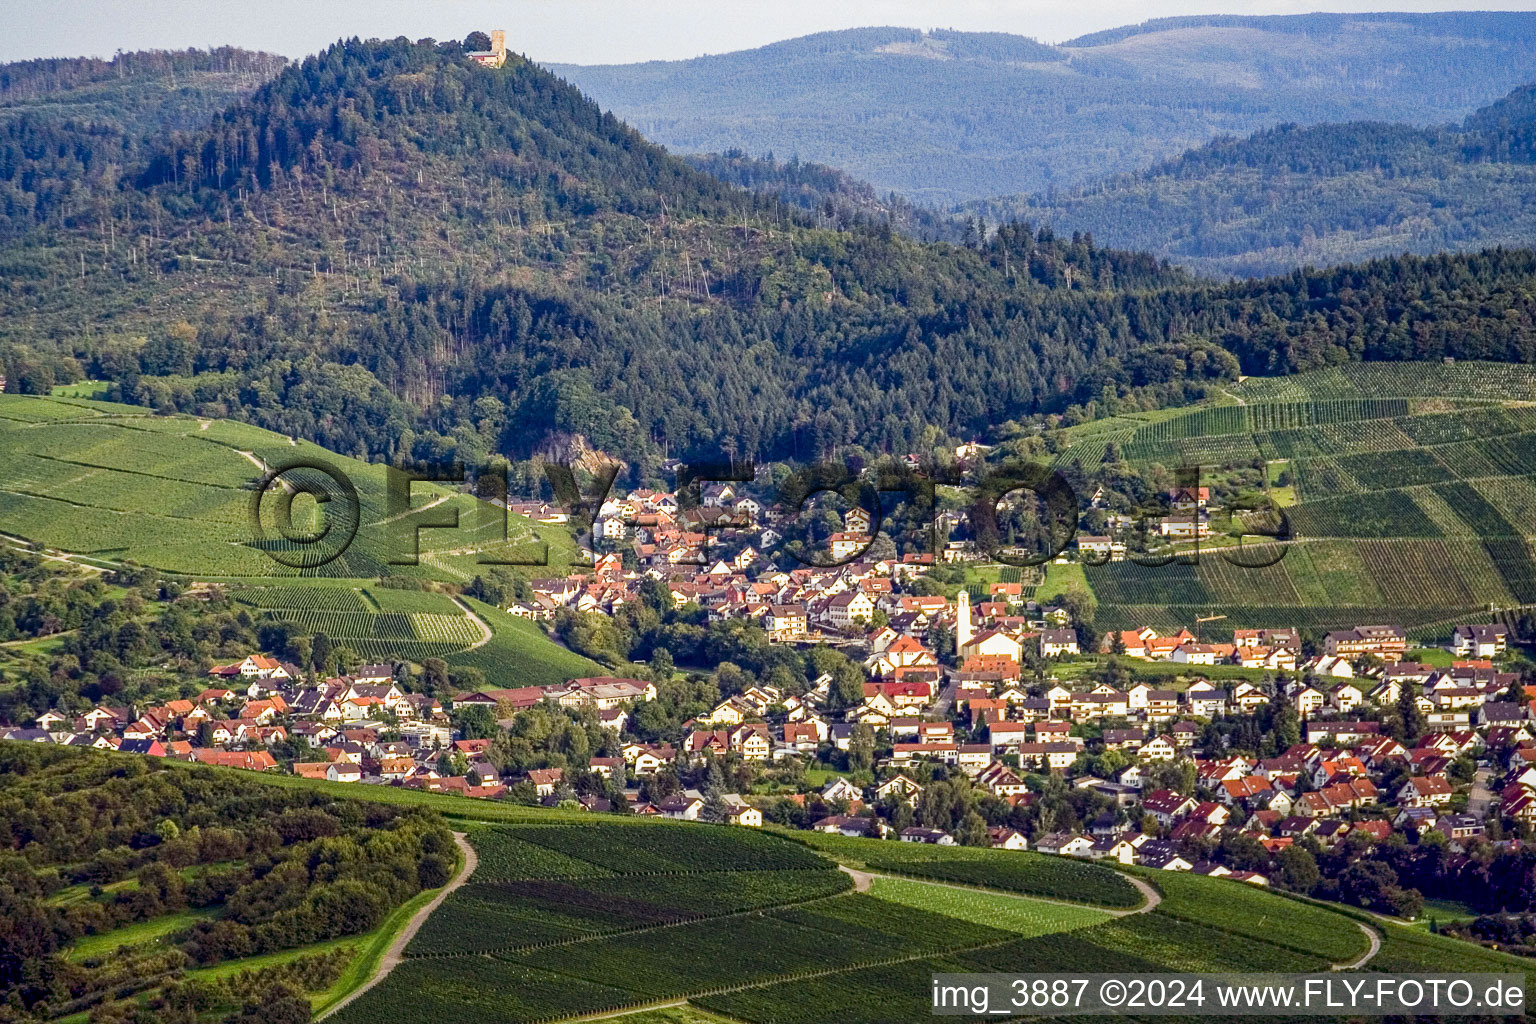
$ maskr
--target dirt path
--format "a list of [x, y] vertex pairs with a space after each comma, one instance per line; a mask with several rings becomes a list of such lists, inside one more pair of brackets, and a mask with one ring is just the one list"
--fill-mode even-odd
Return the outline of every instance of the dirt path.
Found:
[[77, 633], [79, 629], [72, 629], [37, 637], [29, 637], [0, 643], [0, 647], [7, 648], [20, 646], [68, 636]]
[[391, 524], [408, 516], [437, 506], [451, 499], [455, 495], [451, 493], [444, 493], [423, 504], [366, 525], [374, 526]]
[[463, 855], [463, 865], [459, 872], [432, 900], [413, 915], [405, 928], [395, 939], [386, 951], [373, 977], [329, 1009], [320, 1019], [331, 1016], [383, 980], [403, 960], [403, 951], [432, 912], [436, 910], [450, 893], [465, 883], [474, 873], [478, 862], [475, 850], [467, 840], [466, 834], [454, 832], [454, 841]]
[[476, 649], [483, 646], [493, 638], [494, 634], [489, 625], [485, 622], [459, 597], [455, 596], [453, 600], [461, 608], [465, 614], [479, 629], [482, 637], [467, 649]]
[[1357, 920], [1356, 925], [1367, 936], [1369, 943], [1368, 951], [1359, 958], [1349, 963], [1332, 965], [1331, 970], [1338, 971], [1356, 970], [1362, 967], [1378, 954], [1381, 948], [1381, 937], [1377, 930]]
[[855, 892], [868, 892], [875, 879], [883, 877], [955, 889], [993, 893], [997, 895], [1034, 900], [1038, 902], [1062, 906], [1098, 910], [1113, 917], [1130, 916], [1149, 912], [1157, 907], [1162, 900], [1161, 894], [1144, 880], [1133, 876], [1123, 876], [1143, 895], [1145, 902], [1141, 907], [1128, 910], [1094, 907], [1087, 904], [1046, 898], [1026, 893], [1017, 893], [977, 886], [971, 886], [908, 876], [878, 874], [839, 864], [839, 869], [853, 878]]

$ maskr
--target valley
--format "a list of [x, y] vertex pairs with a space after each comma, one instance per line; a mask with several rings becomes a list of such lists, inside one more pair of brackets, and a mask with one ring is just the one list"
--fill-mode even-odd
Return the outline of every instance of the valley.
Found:
[[518, 25], [469, 31], [422, 7], [448, 38], [402, 36], [370, 9], [338, 40], [288, 61], [229, 19], [230, 45], [0, 64], [0, 1020], [22, 1024], [556, 1024], [892, 1024], [932, 1017], [936, 974], [1251, 972], [1354, 978], [1486, 971], [1523, 993], [1536, 947], [1536, 148], [1536, 14], [1524, 11], [1176, 16], [1047, 44], [1005, 33], [865, 26], [677, 62], [541, 66]]

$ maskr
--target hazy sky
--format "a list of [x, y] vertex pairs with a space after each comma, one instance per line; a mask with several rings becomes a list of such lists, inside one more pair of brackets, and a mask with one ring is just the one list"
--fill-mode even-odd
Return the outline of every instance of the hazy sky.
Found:
[[815, 31], [873, 25], [1006, 31], [1055, 42], [1091, 31], [1163, 16], [1196, 13], [1302, 13], [1310, 11], [1431, 10], [1536, 10], [1536, 0], [1211, 0], [836, 0], [238, 0], [6, 0], [0, 7], [0, 61], [39, 56], [111, 55], [117, 49], [201, 47], [227, 43], [298, 57], [346, 36], [461, 38], [473, 29], [507, 28], [509, 46], [541, 62], [600, 63], [682, 58], [746, 48]]

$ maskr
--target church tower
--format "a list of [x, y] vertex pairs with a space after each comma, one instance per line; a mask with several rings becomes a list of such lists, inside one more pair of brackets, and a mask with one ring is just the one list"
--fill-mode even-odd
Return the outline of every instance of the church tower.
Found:
[[965, 646], [969, 644], [973, 636], [970, 599], [968, 590], [962, 587], [957, 598], [957, 626], [956, 637], [957, 659]]

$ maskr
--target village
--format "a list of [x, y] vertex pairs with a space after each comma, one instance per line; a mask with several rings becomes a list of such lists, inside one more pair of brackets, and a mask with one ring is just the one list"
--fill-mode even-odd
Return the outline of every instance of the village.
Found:
[[[594, 676], [556, 685], [462, 691], [445, 700], [414, 691], [403, 665], [376, 663], [324, 680], [260, 652], [212, 669], [201, 693], [150, 707], [98, 706], [81, 716], [49, 711], [3, 738], [70, 744], [346, 783], [404, 786], [432, 793], [756, 826], [766, 823], [940, 845], [975, 844], [1221, 875], [1264, 886], [1266, 871], [1225, 865], [1218, 851], [1232, 835], [1254, 840], [1274, 859], [1299, 841], [1324, 851], [1349, 838], [1355, 848], [1434, 833], [1458, 851], [1474, 840], [1513, 843], [1536, 822], [1536, 689], [1506, 667], [1512, 638], [1502, 624], [1462, 624], [1429, 664], [1415, 659], [1404, 628], [1371, 623], [1329, 632], [1308, 644], [1295, 628], [1234, 629], [1228, 642], [1207, 642], [1188, 627], [1166, 634], [1149, 627], [1108, 631], [1087, 651], [1067, 609], [1034, 603], [1020, 581], [937, 588], [932, 555], [861, 559], [872, 540], [868, 512], [852, 508], [827, 539], [837, 564], [786, 569], [758, 564], [757, 549], [778, 540], [762, 503], [714, 483], [697, 507], [679, 513], [674, 495], [647, 490], [608, 500], [593, 521], [593, 535], [628, 548], [593, 553], [591, 568], [530, 583], [531, 596], [505, 610], [544, 623], [567, 611], [609, 616], [659, 581], [677, 609], [697, 608], [712, 622], [744, 619], [777, 645], [833, 648], [856, 660], [864, 678], [857, 699], [839, 698], [830, 674], [790, 688], [758, 683], [729, 694], [665, 739], [642, 740], [630, 726], [637, 708], [659, 697], [655, 678]], [[505, 732], [536, 707], [597, 722], [607, 739], [579, 762], [507, 773], [496, 765], [492, 735], [466, 735], [466, 717]], [[964, 785], [964, 822], [934, 811], [925, 791]], [[513, 502], [513, 510], [551, 523], [565, 514], [554, 506]], [[1092, 536], [1079, 538], [1078, 557], [1119, 557]], [[976, 560], [963, 543], [947, 550], [938, 565]], [[1197, 522], [1206, 496], [1174, 493], [1172, 503], [1188, 500]]]

